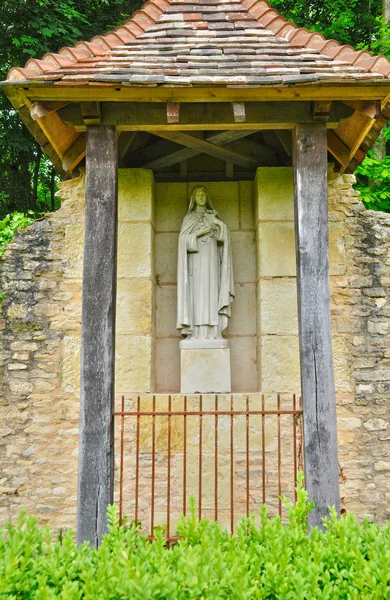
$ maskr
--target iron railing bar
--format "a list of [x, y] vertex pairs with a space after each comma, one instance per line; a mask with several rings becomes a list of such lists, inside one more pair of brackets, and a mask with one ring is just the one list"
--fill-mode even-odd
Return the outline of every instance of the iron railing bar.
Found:
[[199, 521], [202, 517], [202, 455], [203, 429], [202, 424], [203, 426], [203, 420], [201, 416], [203, 404], [202, 395], [200, 395], [199, 404], [200, 409], [199, 414], [200, 415], [199, 422], [199, 497], [198, 501]]
[[263, 393], [262, 398], [262, 411], [260, 411], [262, 418], [262, 502], [264, 505], [266, 500], [265, 487], [265, 418], [266, 414], [270, 414], [265, 412], [265, 398]]
[[136, 441], [136, 471], [135, 494], [135, 523], [138, 523], [138, 515], [139, 493], [139, 462], [140, 440], [140, 396], [138, 396], [137, 401], [137, 418]]
[[[296, 416], [294, 415], [292, 416], [293, 426], [293, 457], [294, 465], [293, 470], [294, 468], [294, 501], [297, 502], [297, 494], [296, 490], [297, 484], [297, 427]], [[294, 392], [293, 397], [293, 410], [297, 409], [296, 408], [296, 395]]]
[[230, 421], [230, 500], [231, 506], [230, 513], [230, 524], [231, 532], [233, 535], [234, 527], [234, 446], [233, 429], [234, 425], [233, 420], [234, 420], [233, 401], [233, 395], [231, 395], [230, 402], [231, 402]]
[[186, 509], [187, 501], [186, 497], [187, 477], [187, 397], [185, 394], [184, 399], [184, 411], [183, 418], [184, 422], [183, 443], [183, 515], [186, 516]]
[[[122, 525], [123, 517], [123, 484], [124, 462], [124, 417], [122, 414], [121, 418], [121, 424], [120, 445], [121, 451], [120, 458], [120, 474], [119, 507], [119, 521]], [[125, 400], [123, 395], [121, 401], [122, 413], [124, 412], [124, 406]]]
[[249, 475], [250, 471], [249, 458], [249, 445], [250, 441], [249, 434], [249, 396], [246, 396], [246, 516], [249, 517], [249, 500], [250, 496], [249, 483]]
[[280, 394], [277, 394], [277, 405], [278, 409], [277, 422], [277, 440], [278, 452], [277, 450], [278, 456], [278, 501], [279, 515], [282, 516], [282, 504], [281, 495], [282, 491], [281, 482], [281, 422], [280, 418], [281, 414], [280, 415], [281, 407], [281, 399]]
[[156, 398], [153, 394], [153, 404], [152, 427], [152, 470], [151, 493], [151, 532], [153, 535], [154, 527], [154, 521], [155, 499], [155, 457], [156, 435], [155, 410], [156, 406]]
[[216, 522], [218, 519], [218, 395], [215, 395], [215, 454], [215, 470], [214, 503], [214, 516]]
[[[217, 414], [220, 416], [234, 416], [245, 415], [248, 413], [244, 410], [242, 411], [186, 411], [188, 412], [182, 411], [140, 411], [139, 413], [136, 411], [114, 412], [113, 416], [155, 416], [207, 416], [212, 416]], [[252, 410], [254, 411], [249, 411], [249, 415], [266, 415], [264, 416], [273, 415], [303, 415], [303, 410], [289, 411], [280, 411], [275, 410], [259, 411]]]
[[169, 395], [168, 400], [168, 434], [168, 455], [167, 460], [168, 458], [167, 469], [167, 537], [169, 540], [170, 534], [170, 508], [171, 490], [170, 485], [171, 487], [171, 412], [172, 414], [171, 407], [171, 395]]

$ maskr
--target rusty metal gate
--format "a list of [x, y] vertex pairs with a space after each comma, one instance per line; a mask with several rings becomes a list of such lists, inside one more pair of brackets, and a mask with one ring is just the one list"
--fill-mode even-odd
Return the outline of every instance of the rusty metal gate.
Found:
[[233, 532], [239, 519], [265, 504], [271, 514], [285, 515], [281, 495], [294, 503], [297, 473], [303, 466], [302, 410], [300, 397], [294, 394], [253, 394], [190, 395], [153, 395], [147, 394], [121, 398], [115, 411], [117, 474], [115, 497], [119, 504], [120, 520], [125, 516], [142, 524], [142, 531], [152, 537], [156, 526], [163, 526], [169, 541], [175, 540], [175, 527], [181, 514], [188, 515], [189, 499], [193, 498], [199, 518], [208, 518], [219, 522]]

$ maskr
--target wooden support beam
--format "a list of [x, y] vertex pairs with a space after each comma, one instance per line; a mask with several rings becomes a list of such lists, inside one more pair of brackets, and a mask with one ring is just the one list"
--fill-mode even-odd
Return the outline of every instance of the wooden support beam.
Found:
[[246, 119], [246, 115], [245, 104], [244, 102], [234, 102], [233, 105], [233, 111], [234, 119], [235, 123], [244, 123]]
[[64, 124], [56, 112], [51, 112], [44, 116], [37, 118], [36, 122], [44, 133], [51, 144], [57, 155], [61, 158], [73, 143], [79, 138], [79, 134], [71, 127]]
[[225, 164], [225, 175], [227, 179], [232, 179], [234, 176], [234, 165], [232, 162], [228, 161], [226, 161]]
[[[130, 167], [138, 166], [151, 169], [155, 171], [160, 170], [181, 162], [183, 160], [187, 160], [201, 153], [198, 149], [188, 148], [179, 149], [178, 142], [172, 142], [169, 140], [161, 140], [136, 152], [127, 157], [126, 166]], [[247, 131], [238, 130], [234, 131], [218, 132], [210, 134], [205, 140], [217, 146], [222, 146], [232, 141], [237, 140], [250, 135], [254, 131]], [[193, 133], [194, 136], [201, 136], [201, 133], [197, 134]]]
[[123, 159], [130, 149], [137, 134], [137, 132], [120, 132], [118, 139], [118, 157], [121, 161]]
[[167, 103], [167, 122], [170, 124], [175, 124], [179, 123], [180, 117], [180, 105], [179, 103], [175, 103], [169, 102], [171, 103]]
[[[175, 102], [239, 102], [246, 101], [250, 103], [258, 100], [260, 92], [262, 101], [268, 102], [279, 101], [308, 101], [333, 99], [342, 101], [386, 99], [389, 94], [388, 82], [384, 78], [383, 83], [367, 85], [367, 83], [360, 84], [354, 80], [350, 84], [342, 83], [327, 85], [309, 85], [263, 86], [259, 88], [248, 86], [240, 86], [228, 88], [219, 86], [177, 87], [163, 86], [157, 87], [118, 85], [117, 83], [93, 86], [81, 85], [70, 87], [62, 85], [44, 84], [32, 81], [28, 85], [24, 84], [23, 89], [29, 98], [34, 101], [41, 100], [45, 101], [60, 100], [75, 102], [86, 101], [92, 98], [104, 102]], [[15, 87], [15, 82], [7, 82], [1, 87], [9, 97], [13, 92], [8, 90]]]
[[350, 150], [334, 132], [328, 130], [328, 149], [331, 154], [340, 164], [342, 169], [346, 168], [350, 162], [351, 159]]
[[80, 105], [82, 117], [84, 122], [86, 126], [91, 125], [99, 125], [101, 122], [101, 106], [100, 102], [91, 101], [89, 102], [82, 102]]
[[221, 159], [225, 161], [227, 160], [250, 170], [256, 168], [258, 164], [255, 160], [239, 153], [236, 151], [215, 145], [211, 142], [181, 131], [160, 131], [158, 130], [153, 132], [154, 134], [164, 138], [195, 150], [199, 153], [204, 153]]
[[226, 145], [225, 148], [233, 150], [254, 160], [257, 164], [257, 166], [261, 166], [265, 165], [276, 166], [282, 164], [280, 152], [267, 146], [267, 145], [258, 143], [251, 139], [240, 139]]
[[[147, 155], [146, 161], [141, 165], [145, 168], [149, 168], [155, 170], [160, 170], [166, 168], [184, 160], [191, 158], [200, 154], [199, 150], [191, 148], [183, 148], [177, 151], [177, 142], [174, 148], [173, 142], [161, 140], [144, 150]], [[209, 135], [206, 140], [218, 146], [223, 146], [231, 141], [236, 140], [251, 134], [253, 131], [229, 131], [225, 132], [216, 132]], [[136, 160], [140, 160], [140, 157], [135, 157]], [[170, 150], [167, 145], [170, 144]]]
[[322, 517], [328, 516], [328, 506], [335, 506], [337, 513], [340, 508], [335, 387], [334, 380], [330, 323], [330, 294], [328, 236], [327, 140], [325, 123], [298, 125], [294, 133], [295, 219], [300, 360], [303, 404], [305, 484], [310, 500], [315, 500], [315, 508], [309, 515], [309, 525], [322, 527]]
[[227, 179], [226, 177], [225, 164], [224, 168], [211, 171], [190, 171], [185, 179], [181, 178], [178, 171], [157, 171], [154, 176], [156, 182], [166, 182], [170, 183], [187, 181], [188, 182], [202, 182], [235, 181], [253, 181], [257, 172], [253, 171], [235, 171], [232, 178]]
[[[273, 162], [269, 162], [270, 165], [276, 164], [284, 166], [289, 166], [291, 163], [291, 153], [289, 157], [288, 152], [286, 152], [275, 131], [271, 130], [265, 130], [260, 133], [268, 149], [271, 158], [273, 158]], [[291, 132], [286, 132], [290, 134], [291, 139]]]
[[[181, 103], [180, 108], [180, 122], [167, 122], [167, 106], [162, 103], [149, 103], [109, 102], [101, 104], [101, 125], [116, 126], [120, 131], [131, 130], [143, 130], [147, 131], [162, 130], [187, 130], [248, 129], [256, 130], [265, 129], [293, 129], [296, 123], [305, 123], [313, 121], [313, 108], [311, 102], [265, 102], [249, 102], [245, 104], [245, 121], [237, 121], [238, 113], [234, 113], [233, 104], [227, 102], [205, 103]], [[78, 104], [71, 104], [59, 110], [60, 115], [64, 122], [71, 125], [81, 132], [85, 127], [85, 119]], [[342, 102], [333, 102], [330, 109], [328, 127], [336, 127], [340, 120], [346, 119], [354, 113], [352, 109]]]
[[223, 146], [224, 145], [246, 137], [256, 132], [256, 130], [228, 130], [224, 131], [214, 131], [206, 135], [206, 140], [217, 145]]
[[69, 173], [73, 171], [85, 156], [86, 152], [86, 145], [85, 134], [81, 134], [79, 137], [65, 153], [62, 158], [62, 163], [63, 169]]
[[30, 111], [32, 120], [37, 120], [69, 104], [69, 102], [51, 102], [47, 103], [41, 102], [36, 102], [31, 105]]
[[332, 101], [317, 101], [313, 103], [313, 121], [318, 122], [327, 122], [329, 119], [332, 105]]
[[53, 164], [59, 173], [65, 178], [66, 174], [63, 170], [61, 161], [58, 156], [49, 142], [47, 137], [40, 127], [36, 122], [32, 120], [29, 110], [26, 105], [19, 108], [19, 114], [22, 120], [34, 137], [37, 143], [42, 147], [44, 152], [49, 159]]
[[77, 523], [77, 541], [79, 545], [87, 539], [93, 547], [100, 544], [107, 522], [106, 515], [107, 505], [113, 502], [114, 465], [113, 426], [115, 334], [117, 227], [117, 176], [117, 135], [114, 127], [88, 126], [87, 133], [86, 175], [86, 197], [82, 312], [79, 459]]
[[180, 178], [185, 179], [188, 175], [188, 161], [186, 160], [184, 160], [180, 162]]
[[288, 157], [292, 157], [292, 136], [290, 131], [279, 130], [274, 132], [285, 151], [288, 156]]
[[381, 104], [379, 101], [375, 102], [366, 102], [362, 101], [348, 102], [348, 101], [344, 103], [354, 109], [371, 118], [375, 119], [380, 116], [381, 110]]
[[[360, 147], [376, 123], [376, 120], [370, 117], [358, 110], [357, 109], [346, 123], [340, 123], [335, 132], [337, 136], [350, 150], [351, 161], [359, 151]], [[340, 172], [344, 172], [348, 167], [348, 165], [344, 165]]]

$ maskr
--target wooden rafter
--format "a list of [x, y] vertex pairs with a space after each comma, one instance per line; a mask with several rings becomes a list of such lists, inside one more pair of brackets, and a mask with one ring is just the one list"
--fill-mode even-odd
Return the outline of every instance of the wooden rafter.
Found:
[[347, 122], [339, 124], [333, 135], [328, 135], [328, 149], [333, 156], [337, 159], [340, 164], [339, 171], [342, 173], [349, 169], [349, 165], [353, 162], [360, 163], [364, 157], [364, 153], [360, 148], [372, 129], [376, 125], [377, 120], [371, 116], [373, 113], [369, 111], [368, 106], [364, 112], [360, 109], [364, 108], [360, 105], [358, 110], [356, 110]]
[[[121, 164], [124, 158], [130, 149], [132, 145], [137, 134], [137, 132], [120, 132], [118, 135], [118, 157]], [[122, 164], [119, 165], [122, 166]]]
[[31, 105], [30, 113], [33, 120], [41, 118], [46, 115], [56, 111], [62, 108], [68, 104], [68, 102], [51, 102], [47, 103], [41, 102], [36, 102]]
[[81, 134], [79, 137], [65, 153], [62, 158], [62, 165], [64, 170], [70, 173], [74, 170], [85, 156], [86, 154], [86, 145], [85, 134]]
[[[280, 163], [286, 166], [290, 164], [291, 154], [291, 145], [288, 152], [277, 135], [278, 131], [269, 130], [265, 130], [262, 132], [262, 136], [268, 148], [272, 150], [272, 154], [277, 158]], [[291, 135], [289, 132], [284, 132], [290, 137], [291, 139]]]
[[343, 166], [348, 165], [351, 159], [350, 150], [338, 136], [334, 132], [330, 131], [328, 133], [328, 149], [331, 155]]
[[247, 169], [256, 169], [258, 163], [255, 159], [251, 158], [244, 154], [235, 150], [219, 146], [205, 139], [202, 139], [186, 132], [180, 131], [157, 131], [152, 132], [156, 135], [195, 150], [199, 153], [204, 153], [221, 159], [225, 161], [229, 161]]
[[279, 130], [280, 131], [275, 131], [275, 133], [279, 141], [283, 147], [287, 155], [291, 158], [292, 156], [292, 136], [290, 132], [289, 131]]
[[[160, 170], [189, 159], [201, 153], [198, 149], [187, 147], [178, 149], [178, 143], [167, 140], [160, 140], [152, 144], [141, 149], [137, 152], [132, 152], [132, 154], [127, 156], [126, 163], [127, 166], [138, 166], [155, 170]], [[253, 131], [243, 131], [232, 131], [211, 133], [206, 138], [207, 141], [217, 146], [222, 146], [229, 143], [254, 133]], [[194, 133], [193, 137], [199, 137], [201, 133]]]

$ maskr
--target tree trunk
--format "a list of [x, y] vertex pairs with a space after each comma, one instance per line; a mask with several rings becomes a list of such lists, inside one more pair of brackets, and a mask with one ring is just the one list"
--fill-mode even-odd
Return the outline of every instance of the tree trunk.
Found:
[[42, 155], [42, 149], [38, 144], [36, 148], [36, 153], [34, 169], [33, 180], [32, 200], [33, 206], [33, 210], [35, 211], [37, 210], [38, 188], [40, 168], [41, 159]]
[[32, 196], [31, 179], [30, 170], [29, 170], [31, 154], [25, 151], [21, 151], [19, 154], [18, 161], [19, 166], [17, 178], [18, 178], [20, 187], [19, 188], [18, 193], [23, 195], [22, 201], [19, 196], [17, 200], [17, 205], [19, 208], [19, 210], [26, 211], [32, 208]]
[[55, 212], [55, 171], [54, 167], [52, 167], [51, 172], [50, 187], [51, 207], [51, 212]]

